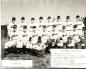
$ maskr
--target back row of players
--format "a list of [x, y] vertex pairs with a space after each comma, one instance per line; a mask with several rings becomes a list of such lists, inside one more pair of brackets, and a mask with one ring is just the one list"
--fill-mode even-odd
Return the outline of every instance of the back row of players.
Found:
[[76, 21], [72, 21], [70, 20], [70, 16], [68, 16], [66, 17], [66, 21], [62, 21], [60, 17], [61, 16], [57, 16], [57, 19], [52, 21], [51, 22], [51, 18], [50, 15], [47, 19], [47, 22], [45, 23], [44, 24], [43, 17], [40, 17], [39, 19], [39, 23], [35, 22], [35, 18], [31, 18], [31, 23], [27, 24], [26, 22], [25, 24], [25, 17], [21, 17], [21, 23], [16, 23], [16, 19], [14, 16], [12, 19], [12, 23], [8, 24], [7, 28], [8, 30], [9, 40], [10, 41], [6, 42], [5, 47], [6, 50], [7, 48], [16, 46], [18, 48], [23, 48], [21, 47], [26, 46], [26, 48], [40, 50], [44, 49], [49, 46], [54, 47], [64, 48], [62, 47], [64, 46], [68, 48], [74, 48], [76, 45], [77, 44], [81, 42], [84, 37], [83, 29], [84, 25], [82, 20], [81, 20], [79, 15], [76, 16]]

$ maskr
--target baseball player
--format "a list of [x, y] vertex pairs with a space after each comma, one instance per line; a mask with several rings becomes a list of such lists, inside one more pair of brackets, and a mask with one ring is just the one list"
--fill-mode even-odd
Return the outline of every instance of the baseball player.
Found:
[[40, 17], [39, 18], [39, 23], [36, 24], [38, 24], [38, 28], [41, 28], [37, 30], [40, 31], [38, 32], [42, 31], [42, 26], [45, 24], [42, 16]]
[[77, 25], [74, 25], [73, 32], [70, 34], [72, 34], [72, 38], [73, 38], [75, 44], [75, 48], [78, 49], [79, 43], [81, 42], [81, 38], [77, 30]]
[[49, 32], [52, 28], [53, 23], [52, 23], [50, 15], [49, 17], [48, 15], [46, 25], [48, 29]]
[[18, 37], [17, 26], [18, 25], [14, 25], [12, 26], [11, 27], [12, 31], [11, 29], [10, 34], [11, 32], [10, 37], [10, 41], [6, 42], [5, 47], [5, 49], [9, 49], [8, 52], [15, 53], [17, 52], [15, 51], [16, 49], [15, 50], [16, 46]]
[[17, 25], [16, 20], [16, 18], [14, 17], [12, 17], [12, 22], [11, 23], [7, 25], [8, 34], [10, 41], [11, 39], [11, 33], [13, 30], [13, 25]]
[[83, 29], [84, 25], [82, 21], [80, 20], [80, 16], [78, 15], [77, 14], [76, 19], [77, 30], [80, 36], [83, 37]]
[[68, 32], [66, 30], [66, 26], [62, 26], [61, 38], [63, 38], [60, 40], [63, 40], [63, 47], [66, 47], [67, 49], [67, 44]]
[[59, 33], [60, 30], [62, 30], [63, 21], [62, 21], [60, 16], [57, 16], [56, 23], [57, 28], [56, 26], [57, 29]]
[[56, 46], [56, 41], [58, 37], [58, 30], [56, 30], [56, 25], [53, 25], [52, 27], [50, 39], [51, 39], [52, 47], [53, 48], [57, 47]]
[[28, 27], [27, 23], [25, 23], [25, 17], [21, 17], [21, 23], [19, 23], [18, 30], [19, 34], [18, 35], [17, 47], [20, 54], [21, 53], [22, 55], [23, 52], [22, 51], [24, 46], [26, 46], [26, 40], [24, 39], [27, 39], [26, 36], [25, 37]]

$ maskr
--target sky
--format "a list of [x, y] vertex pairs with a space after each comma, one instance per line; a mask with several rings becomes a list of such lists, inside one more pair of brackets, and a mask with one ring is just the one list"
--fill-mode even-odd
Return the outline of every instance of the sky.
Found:
[[1, 0], [1, 25], [4, 25], [10, 22], [11, 22], [11, 18], [14, 17], [16, 17], [17, 21], [20, 21], [20, 18], [23, 16], [27, 19], [25, 20], [29, 22], [31, 17], [35, 17], [37, 19], [41, 16], [43, 16], [46, 20], [47, 16], [55, 17], [59, 15], [60, 15], [62, 19], [66, 19], [64, 18], [68, 15], [72, 17], [70, 18], [74, 18], [77, 14], [83, 17], [85, 17], [86, 15], [86, 0]]

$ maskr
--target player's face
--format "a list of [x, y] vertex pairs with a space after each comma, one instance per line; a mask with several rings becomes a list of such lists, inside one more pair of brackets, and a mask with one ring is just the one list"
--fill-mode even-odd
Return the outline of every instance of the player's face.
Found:
[[16, 20], [13, 20], [12, 23], [15, 23]]
[[73, 28], [73, 31], [76, 31], [76, 28]]
[[36, 28], [35, 28], [32, 29], [34, 33], [36, 30]]
[[69, 17], [66, 17], [66, 20], [69, 20], [70, 19], [70, 15]]
[[42, 20], [44, 19], [39, 19], [40, 22], [44, 21]]
[[15, 32], [18, 30], [16, 28], [12, 30]]
[[21, 20], [21, 23], [24, 23], [25, 20]]
[[49, 19], [46, 20], [51, 21], [50, 17]]
[[31, 20], [32, 24], [35, 20]]
[[55, 31], [56, 29], [56, 27], [52, 27], [52, 30]]
[[46, 31], [46, 27], [43, 27], [43, 31]]
[[24, 32], [28, 31], [26, 30], [28, 29], [23, 29]]

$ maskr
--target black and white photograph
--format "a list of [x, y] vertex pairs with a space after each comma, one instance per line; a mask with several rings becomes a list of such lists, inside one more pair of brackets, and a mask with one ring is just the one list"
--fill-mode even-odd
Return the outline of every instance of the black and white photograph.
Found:
[[[52, 64], [51, 60], [52, 56], [51, 52], [55, 49], [55, 52], [57, 49], [59, 54], [59, 50], [74, 50], [75, 52], [79, 50], [86, 50], [86, 0], [1, 0], [1, 22], [1, 58], [3, 66], [5, 66], [4, 63], [7, 67], [7, 63], [8, 63], [8, 68], [2, 68], [5, 69], [44, 69], [51, 68]], [[10, 68], [10, 64], [11, 60], [16, 60], [13, 62], [15, 62], [13, 67], [11, 66]], [[19, 63], [21, 64], [20, 67], [19, 67], [15, 65]], [[27, 62], [27, 61], [31, 61], [29, 60], [33, 61], [31, 63]], [[27, 64], [25, 66], [28, 68], [24, 68], [24, 64]], [[18, 59], [21, 62], [17, 62]], [[26, 63], [25, 62], [25, 60], [27, 60]], [[57, 55], [56, 53], [55, 55]], [[60, 55], [62, 55], [61, 53]], [[57, 57], [56, 59], [58, 59]], [[8, 62], [6, 63], [4, 62]], [[66, 52], [67, 54], [67, 51]], [[85, 64], [86, 66], [86, 63]]]

